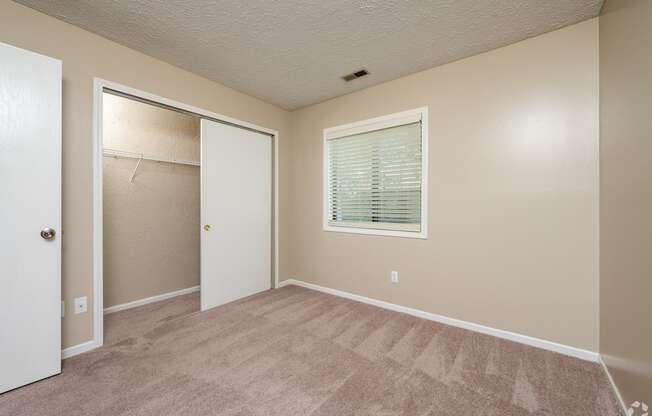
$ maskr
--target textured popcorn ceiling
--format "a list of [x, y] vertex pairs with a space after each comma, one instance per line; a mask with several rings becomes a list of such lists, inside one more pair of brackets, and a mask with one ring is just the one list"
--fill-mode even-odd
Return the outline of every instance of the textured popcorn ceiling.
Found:
[[[294, 109], [505, 45], [596, 16], [604, 0], [268, 0], [138, 0], [18, 0], [23, 4], [175, 65], [287, 109]], [[339, 77], [365, 67], [371, 75], [346, 83]]]

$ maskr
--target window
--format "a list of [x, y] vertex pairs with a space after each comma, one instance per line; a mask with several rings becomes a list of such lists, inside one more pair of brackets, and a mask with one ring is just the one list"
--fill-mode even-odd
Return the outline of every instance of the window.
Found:
[[324, 130], [324, 230], [368, 234], [421, 238], [427, 238], [426, 209], [427, 144], [427, 107]]

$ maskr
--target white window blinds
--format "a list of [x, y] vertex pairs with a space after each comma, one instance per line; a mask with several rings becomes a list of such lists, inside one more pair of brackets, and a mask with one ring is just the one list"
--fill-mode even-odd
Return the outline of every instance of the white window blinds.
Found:
[[331, 226], [421, 232], [422, 182], [422, 152], [421, 121], [412, 120], [406, 124], [388, 127], [380, 125], [380, 129], [338, 137], [327, 138], [327, 184], [328, 192], [327, 223]]

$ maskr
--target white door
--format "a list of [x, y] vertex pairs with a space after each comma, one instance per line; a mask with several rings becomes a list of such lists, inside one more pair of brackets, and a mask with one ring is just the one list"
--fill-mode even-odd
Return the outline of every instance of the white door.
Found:
[[271, 288], [272, 268], [272, 140], [270, 136], [244, 129], [202, 119], [201, 124], [201, 278], [201, 309], [205, 310]]
[[0, 43], [0, 302], [0, 393], [61, 372], [61, 132], [61, 61]]

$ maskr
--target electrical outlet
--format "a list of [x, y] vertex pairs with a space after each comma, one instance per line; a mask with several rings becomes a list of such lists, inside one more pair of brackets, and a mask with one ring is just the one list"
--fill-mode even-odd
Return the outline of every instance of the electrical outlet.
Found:
[[390, 281], [393, 283], [398, 283], [399, 281], [399, 275], [398, 271], [391, 271], [390, 277]]
[[83, 313], [87, 311], [87, 297], [83, 297], [75, 298], [74, 301], [74, 313], [76, 314]]

